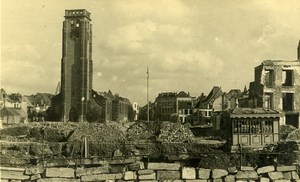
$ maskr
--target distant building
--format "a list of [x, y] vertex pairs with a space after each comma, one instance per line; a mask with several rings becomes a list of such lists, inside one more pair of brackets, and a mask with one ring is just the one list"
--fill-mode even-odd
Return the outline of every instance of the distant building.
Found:
[[107, 92], [100, 92], [94, 93], [94, 100], [97, 102], [101, 109], [100, 116], [100, 122], [103, 123], [107, 123], [113, 120], [112, 115], [113, 110], [112, 105], [113, 99], [114, 101], [114, 96], [110, 90]]
[[121, 97], [117, 94], [115, 94], [114, 99], [112, 103], [112, 117], [113, 121], [117, 121], [122, 122], [128, 121], [130, 120], [129, 116], [131, 108], [132, 110], [132, 105], [128, 99], [126, 98]]
[[292, 125], [300, 129], [299, 121], [300, 105], [300, 61], [298, 60], [291, 61], [271, 60], [267, 60], [262, 62], [263, 63], [255, 68], [255, 81], [250, 83], [249, 96], [249, 103], [250, 107], [262, 107], [266, 109], [273, 109], [279, 112], [282, 116], [281, 124]]
[[38, 93], [36, 94], [28, 95], [23, 97], [24, 101], [27, 103], [28, 109], [28, 116], [30, 121], [44, 121], [46, 118], [46, 113], [47, 109], [51, 106], [51, 100], [53, 97], [53, 95], [49, 93]]
[[139, 110], [139, 106], [137, 102], [133, 102], [132, 106], [133, 108], [133, 110], [134, 114], [133, 112], [134, 116], [134, 121], [137, 121], [138, 120]]
[[182, 91], [177, 94], [176, 92], [168, 92], [160, 93], [156, 99], [155, 101], [156, 105], [156, 119], [162, 121], [169, 121], [174, 120], [174, 118], [183, 123], [187, 122], [186, 121], [187, 116], [191, 115], [193, 112], [193, 106], [195, 98], [190, 96], [189, 93], [184, 93], [186, 92]]
[[195, 111], [199, 117], [200, 119], [199, 124], [207, 124], [211, 123], [211, 116], [212, 116], [214, 112], [220, 112], [224, 110], [224, 95], [220, 87], [214, 86], [208, 95], [203, 99], [199, 100], [197, 104], [195, 106]]
[[2, 90], [1, 88], [0, 97], [0, 114], [3, 124], [9, 124], [24, 123], [28, 121], [27, 108], [27, 104], [21, 94], [17, 93], [10, 94], [8, 95], [3, 88]]

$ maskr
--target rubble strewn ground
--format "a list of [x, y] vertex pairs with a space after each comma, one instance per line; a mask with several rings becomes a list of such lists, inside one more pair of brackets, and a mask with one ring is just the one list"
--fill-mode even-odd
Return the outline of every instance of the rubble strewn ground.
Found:
[[[148, 158], [171, 161], [183, 160], [196, 162], [196, 166], [211, 168], [215, 167], [222, 168], [237, 165], [240, 161], [239, 154], [230, 154], [225, 150], [226, 146], [226, 141], [214, 140], [204, 140], [205, 137], [195, 137], [188, 127], [178, 123], [166, 122], [154, 122], [140, 121], [135, 123], [131, 123], [125, 126], [124, 123], [116, 124], [80, 123], [45, 122], [22, 124], [4, 128], [0, 132], [1, 157], [2, 162], [13, 163], [17, 165], [29, 163], [31, 159], [44, 157], [49, 158], [58, 158], [62, 157], [67, 158], [74, 158], [83, 157], [83, 152], [84, 136], [88, 140], [89, 156], [102, 157], [125, 156], [148, 156]], [[268, 163], [272, 164], [273, 158], [277, 158], [279, 163], [286, 161], [290, 163], [296, 160], [295, 154], [288, 155], [288, 161], [286, 155], [270, 155], [261, 157], [259, 152], [265, 152], [269, 153], [276, 152], [292, 152], [297, 149], [298, 145], [297, 140], [300, 140], [300, 130], [290, 126], [282, 126], [280, 127], [282, 141], [277, 144], [271, 145], [256, 153], [256, 155], [248, 154], [243, 156], [244, 165], [256, 165], [260, 163]], [[286, 151], [288, 149], [292, 150]]]

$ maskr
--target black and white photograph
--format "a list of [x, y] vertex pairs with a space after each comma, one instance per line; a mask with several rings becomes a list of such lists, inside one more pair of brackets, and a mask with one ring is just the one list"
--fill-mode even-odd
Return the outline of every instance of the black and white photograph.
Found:
[[300, 182], [300, 23], [300, 1], [292, 0], [142, 0], [1, 0], [0, 103], [0, 182], [7, 182], [236, 182]]

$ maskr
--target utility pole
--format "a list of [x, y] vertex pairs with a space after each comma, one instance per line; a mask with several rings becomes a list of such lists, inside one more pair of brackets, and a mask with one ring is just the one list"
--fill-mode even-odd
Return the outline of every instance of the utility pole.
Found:
[[150, 111], [149, 106], [149, 69], [147, 66], [147, 120], [149, 123], [149, 111], [150, 113], [149, 109]]

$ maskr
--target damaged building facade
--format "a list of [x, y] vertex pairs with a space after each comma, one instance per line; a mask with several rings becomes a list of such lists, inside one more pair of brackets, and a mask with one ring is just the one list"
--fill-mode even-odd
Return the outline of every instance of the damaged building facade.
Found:
[[277, 111], [281, 114], [280, 124], [292, 125], [296, 127], [296, 128], [300, 128], [299, 122], [300, 102], [300, 61], [298, 56], [298, 60], [289, 61], [277, 60], [269, 60], [263, 61], [261, 65], [255, 67], [255, 80], [250, 83], [249, 98], [249, 107], [261, 107], [267, 109], [273, 109]]

